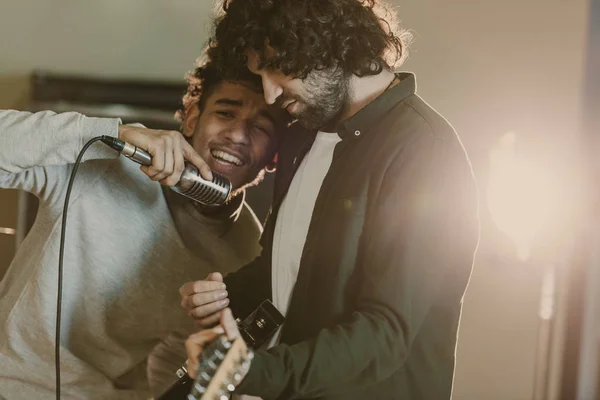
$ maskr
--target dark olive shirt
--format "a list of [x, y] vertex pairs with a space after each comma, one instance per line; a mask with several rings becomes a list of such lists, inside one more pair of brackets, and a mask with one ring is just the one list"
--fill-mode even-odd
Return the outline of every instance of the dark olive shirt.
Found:
[[[259, 396], [265, 399], [450, 399], [454, 372], [456, 343], [463, 296], [468, 283], [479, 238], [478, 195], [471, 167], [462, 144], [450, 124], [415, 94], [416, 86], [414, 74], [397, 74], [400, 81], [342, 124], [339, 134], [342, 140], [336, 147], [332, 163], [317, 197], [280, 343], [272, 349], [258, 351], [248, 374], [238, 389], [242, 393]], [[297, 129], [286, 136], [280, 152], [273, 207], [262, 238], [263, 253], [252, 263], [225, 278], [235, 316], [244, 317], [263, 300], [271, 296], [271, 258], [274, 227], [279, 208], [295, 172], [315, 137]]]

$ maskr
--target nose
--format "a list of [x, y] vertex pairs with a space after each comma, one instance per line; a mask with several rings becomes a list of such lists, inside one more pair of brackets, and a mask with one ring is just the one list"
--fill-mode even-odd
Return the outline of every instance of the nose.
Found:
[[246, 120], [241, 119], [237, 121], [226, 131], [225, 136], [231, 143], [239, 145], [245, 145], [249, 144], [250, 140], [249, 135], [249, 128]]
[[264, 74], [262, 77], [262, 82], [264, 94], [265, 101], [269, 106], [275, 103], [277, 99], [281, 96], [283, 92], [283, 88], [274, 81]]

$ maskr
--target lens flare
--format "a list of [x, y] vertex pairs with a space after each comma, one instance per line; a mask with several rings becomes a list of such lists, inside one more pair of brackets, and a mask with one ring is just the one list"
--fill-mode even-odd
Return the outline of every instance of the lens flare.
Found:
[[553, 188], [547, 173], [529, 161], [520, 158], [516, 152], [517, 136], [514, 132], [508, 132], [500, 138], [490, 154], [490, 171], [487, 195], [487, 200], [492, 219], [498, 228], [512, 239], [516, 246], [519, 258], [524, 261], [529, 258], [533, 239], [549, 218], [553, 210], [555, 197], [552, 192]]

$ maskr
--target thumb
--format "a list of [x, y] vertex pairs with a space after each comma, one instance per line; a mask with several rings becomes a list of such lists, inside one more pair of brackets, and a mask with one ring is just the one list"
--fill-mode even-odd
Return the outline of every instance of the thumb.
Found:
[[207, 277], [206, 280], [211, 281], [223, 282], [223, 277], [221, 273], [217, 272], [212, 272], [214, 273], [210, 273]]
[[226, 308], [221, 315], [220, 323], [224, 330], [229, 340], [234, 340], [240, 335], [238, 326], [233, 316], [230, 308]]
[[195, 166], [197, 167], [203, 179], [210, 181], [212, 181], [213, 177], [212, 172], [209, 166], [206, 162], [196, 151], [190, 144], [184, 141], [182, 144], [182, 149], [184, 158], [189, 161]]

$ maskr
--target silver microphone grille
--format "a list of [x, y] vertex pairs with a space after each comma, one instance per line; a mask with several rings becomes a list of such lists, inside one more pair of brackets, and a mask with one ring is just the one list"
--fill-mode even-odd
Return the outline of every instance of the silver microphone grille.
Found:
[[231, 190], [231, 183], [224, 177], [213, 172], [213, 177], [212, 181], [205, 180], [200, 174], [197, 167], [187, 162], [179, 182], [171, 188], [175, 191], [204, 205], [213, 206], [224, 204], [228, 200]]

